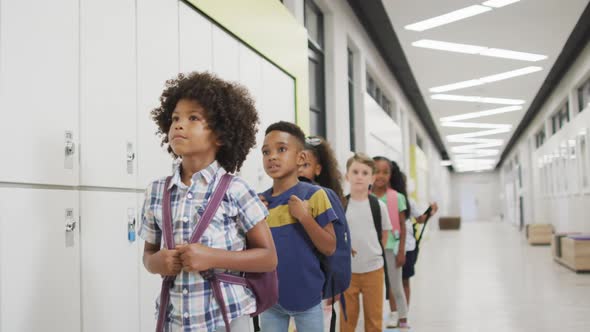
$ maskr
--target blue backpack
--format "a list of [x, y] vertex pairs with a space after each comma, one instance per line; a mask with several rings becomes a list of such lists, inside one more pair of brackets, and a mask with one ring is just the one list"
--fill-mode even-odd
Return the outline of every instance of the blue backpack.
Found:
[[[325, 279], [323, 287], [323, 299], [330, 299], [345, 292], [350, 285], [351, 279], [351, 260], [352, 256], [350, 230], [346, 218], [345, 210], [339, 197], [331, 188], [320, 187], [326, 192], [333, 209], [338, 219], [333, 222], [333, 226], [336, 238], [336, 249], [332, 256], [325, 256], [319, 253], [317, 254]], [[336, 312], [332, 303], [332, 317], [330, 327], [330, 332], [335, 332], [336, 320]], [[345, 298], [341, 295], [340, 301], [345, 319], [347, 319]], [[300, 181], [311, 183], [307, 178], [299, 177]]]
[[333, 255], [319, 258], [325, 275], [325, 281], [323, 289], [323, 298], [326, 299], [332, 298], [339, 294], [341, 294], [349, 287], [351, 280], [351, 243], [350, 232], [343, 206], [337, 194], [331, 189], [321, 187], [326, 191], [332, 207], [338, 218], [333, 224], [336, 240], [336, 249]]

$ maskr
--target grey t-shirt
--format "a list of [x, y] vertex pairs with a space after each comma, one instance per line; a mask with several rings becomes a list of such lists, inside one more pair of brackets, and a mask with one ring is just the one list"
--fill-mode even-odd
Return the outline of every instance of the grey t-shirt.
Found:
[[[352, 247], [357, 253], [352, 259], [352, 273], [365, 273], [377, 270], [383, 266], [382, 250], [379, 241], [377, 237], [369, 202], [368, 198], [364, 200], [358, 201], [351, 198], [348, 203], [346, 215], [347, 221], [349, 225], [352, 241], [351, 243]], [[379, 201], [381, 212], [382, 231], [392, 230], [386, 205]]]

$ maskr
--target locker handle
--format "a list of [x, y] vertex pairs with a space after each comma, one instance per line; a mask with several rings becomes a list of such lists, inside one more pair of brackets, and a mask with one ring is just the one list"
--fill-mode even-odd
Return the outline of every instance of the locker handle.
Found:
[[68, 221], [67, 220], [65, 227], [65, 231], [68, 232], [73, 232], [75, 230], [76, 226], [76, 221], [72, 219]]
[[128, 152], [127, 155], [127, 161], [130, 162], [134, 160], [135, 158], [135, 153], [131, 152]]
[[67, 141], [65, 144], [65, 154], [68, 155], [73, 155], [75, 151], [75, 143], [72, 141]]

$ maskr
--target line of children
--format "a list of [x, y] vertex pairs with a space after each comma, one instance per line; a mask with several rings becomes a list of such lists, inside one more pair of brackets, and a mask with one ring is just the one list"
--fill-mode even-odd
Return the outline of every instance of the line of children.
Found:
[[[262, 148], [264, 170], [273, 180], [273, 186], [262, 194], [266, 206], [248, 184], [238, 176], [233, 178], [221, 205], [199, 243], [190, 244], [189, 240], [223, 174], [238, 171], [255, 142], [258, 118], [252, 99], [244, 88], [207, 73], [191, 73], [168, 81], [160, 99], [161, 105], [151, 112], [163, 141], [174, 158], [181, 160], [166, 188], [164, 178], [155, 181], [147, 188], [139, 234], [145, 241], [143, 265], [151, 273], [175, 277], [167, 308], [161, 308], [156, 300], [156, 311], [165, 309], [164, 331], [205, 331], [212, 332], [225, 330], [222, 311], [214, 297], [210, 283], [201, 276], [201, 272], [212, 270], [226, 271], [232, 273], [277, 271], [279, 280], [279, 302], [260, 316], [263, 332], [287, 332], [290, 317], [294, 319], [299, 332], [324, 332], [322, 290], [325, 281], [317, 253], [330, 256], [337, 247], [333, 224], [338, 218], [327, 194], [338, 198], [338, 202], [347, 204], [346, 216], [352, 233], [353, 257], [351, 267], [353, 274], [351, 284], [344, 296], [348, 304], [348, 320], [340, 318], [341, 332], [354, 331], [358, 320], [359, 304], [358, 295], [362, 293], [365, 318], [365, 332], [382, 331], [385, 256], [390, 262], [390, 280], [400, 313], [400, 327], [406, 323], [407, 311], [403, 305], [406, 301], [399, 289], [399, 267], [404, 264], [405, 234], [409, 237], [404, 212], [411, 213], [401, 198], [405, 193], [405, 185], [394, 183], [400, 169], [382, 157], [374, 160], [363, 154], [356, 154], [347, 161], [345, 178], [350, 184], [350, 197], [347, 201], [343, 195], [340, 174], [334, 154], [325, 139], [313, 138], [306, 147], [304, 134], [297, 125], [281, 121], [267, 127]], [[222, 293], [226, 301], [231, 331], [251, 332], [249, 315], [256, 310], [256, 298], [248, 287], [221, 282]], [[166, 248], [162, 242], [163, 197], [166, 190], [171, 194], [172, 227], [176, 248]], [[395, 204], [390, 204], [387, 193], [397, 189]], [[398, 237], [386, 246], [393, 225]], [[325, 188], [299, 180], [298, 175], [305, 176]], [[369, 186], [375, 182], [374, 192], [380, 199], [370, 196]]]

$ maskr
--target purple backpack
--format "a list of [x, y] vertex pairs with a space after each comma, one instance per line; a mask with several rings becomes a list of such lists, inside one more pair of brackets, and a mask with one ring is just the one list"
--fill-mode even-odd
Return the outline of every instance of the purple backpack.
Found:
[[[202, 277], [210, 282], [214, 296], [220, 307], [226, 327], [226, 331], [230, 332], [230, 325], [226, 307], [222, 292], [220, 283], [222, 282], [239, 285], [249, 288], [254, 294], [256, 299], [256, 312], [250, 315], [255, 316], [263, 312], [278, 302], [278, 279], [276, 271], [259, 273], [247, 272], [243, 274], [243, 277], [224, 273], [216, 273], [212, 270], [201, 272]], [[197, 243], [210, 223], [224, 196], [228, 188], [232, 178], [231, 174], [225, 173], [222, 177], [218, 186], [211, 197], [197, 226], [192, 235], [190, 243]], [[172, 226], [172, 222], [170, 193], [168, 189], [171, 177], [167, 177], [164, 189], [162, 227], [164, 242], [167, 249], [175, 248]], [[166, 319], [166, 313], [170, 298], [170, 288], [173, 286], [176, 276], [169, 276], [163, 278], [160, 296], [160, 302], [156, 332], [163, 332], [164, 323]]]

